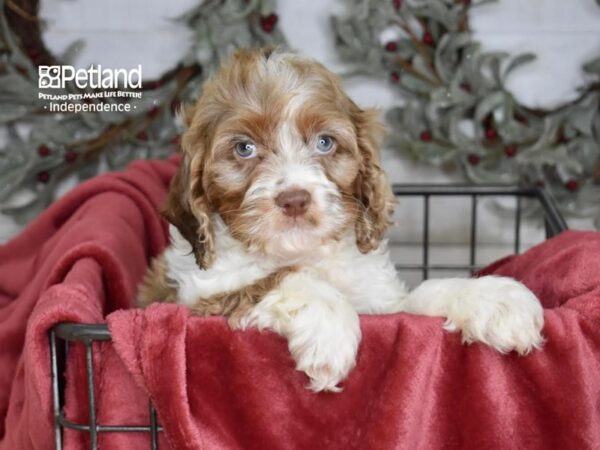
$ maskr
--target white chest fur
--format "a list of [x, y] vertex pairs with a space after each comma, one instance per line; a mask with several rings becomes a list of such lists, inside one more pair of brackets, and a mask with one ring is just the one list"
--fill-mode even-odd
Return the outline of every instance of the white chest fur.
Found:
[[[200, 298], [207, 298], [216, 294], [240, 289], [266, 276], [278, 268], [290, 264], [290, 261], [274, 260], [257, 253], [251, 253], [238, 241], [230, 235], [226, 226], [221, 221], [215, 221], [216, 258], [213, 265], [207, 270], [202, 270], [197, 266], [190, 244], [183, 238], [175, 227], [170, 227], [171, 244], [164, 254], [168, 268], [167, 276], [177, 283], [180, 303], [192, 306]], [[342, 240], [320, 247], [318, 254], [312, 254], [293, 264], [301, 270], [309, 273], [331, 284], [342, 293], [357, 311], [375, 313], [390, 309], [390, 303], [397, 303], [407, 293], [404, 285], [398, 280], [384, 242], [379, 249], [366, 255], [359, 252], [354, 242], [354, 237], [349, 235]]]
[[259, 258], [245, 251], [241, 243], [230, 236], [224, 225], [217, 223], [215, 241], [216, 259], [211, 267], [207, 271], [199, 268], [193, 255], [191, 246], [173, 225], [169, 229], [171, 240], [171, 244], [165, 252], [165, 259], [168, 267], [167, 276], [177, 284], [178, 294], [180, 303], [190, 305], [195, 303], [201, 298], [207, 298], [219, 293], [237, 290], [252, 283], [257, 280], [264, 277], [277, 268], [276, 264], [264, 258]]

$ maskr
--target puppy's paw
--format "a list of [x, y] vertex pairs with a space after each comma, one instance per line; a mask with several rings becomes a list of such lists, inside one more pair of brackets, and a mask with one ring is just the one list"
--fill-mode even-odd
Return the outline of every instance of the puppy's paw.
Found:
[[297, 369], [306, 373], [310, 379], [309, 388], [314, 391], [330, 391], [337, 392], [341, 390], [337, 385], [346, 377], [354, 365], [361, 334], [358, 315], [340, 292], [328, 283], [301, 272], [287, 276], [279, 287], [270, 293], [241, 318], [238, 325], [242, 328], [254, 326], [260, 329], [268, 328], [287, 338], [289, 349], [296, 363]]
[[344, 324], [340, 322], [327, 324], [321, 327], [308, 327], [301, 329], [296, 329], [289, 339], [289, 349], [296, 363], [296, 369], [305, 372], [310, 379], [309, 388], [315, 392], [324, 391], [338, 392], [342, 389], [337, 385], [345, 379], [355, 365], [357, 351], [360, 339], [360, 330], [357, 319], [356, 323]]
[[533, 348], [540, 349], [543, 343], [541, 332], [544, 323], [542, 306], [536, 297], [527, 287], [513, 279], [502, 277], [487, 276], [477, 279], [471, 280], [467, 287], [458, 294], [448, 313], [444, 328], [449, 331], [462, 331], [462, 342], [469, 343], [479, 341], [491, 346], [503, 353], [515, 351], [522, 355], [529, 353]]

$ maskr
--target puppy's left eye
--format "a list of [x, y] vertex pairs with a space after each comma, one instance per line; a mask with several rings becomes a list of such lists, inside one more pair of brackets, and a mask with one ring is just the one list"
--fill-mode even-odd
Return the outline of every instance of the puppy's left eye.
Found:
[[318, 136], [316, 148], [317, 152], [321, 154], [328, 154], [334, 149], [335, 145], [335, 141], [333, 137], [325, 135]]
[[245, 159], [249, 159], [254, 157], [257, 153], [257, 149], [255, 144], [251, 142], [240, 142], [236, 144], [236, 152], [241, 158]]

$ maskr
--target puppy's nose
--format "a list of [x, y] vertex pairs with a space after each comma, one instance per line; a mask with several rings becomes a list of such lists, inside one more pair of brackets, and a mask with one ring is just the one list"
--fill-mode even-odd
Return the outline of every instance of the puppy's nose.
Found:
[[294, 190], [290, 190], [282, 192], [275, 198], [275, 202], [283, 211], [288, 216], [293, 217], [297, 217], [305, 214], [311, 201], [311, 196], [309, 192], [303, 189], [298, 189]]

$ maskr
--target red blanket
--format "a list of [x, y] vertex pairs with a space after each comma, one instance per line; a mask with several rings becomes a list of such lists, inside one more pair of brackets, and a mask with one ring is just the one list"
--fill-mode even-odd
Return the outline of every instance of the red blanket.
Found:
[[[0, 248], [0, 450], [53, 449], [54, 435], [52, 424], [48, 331], [54, 324], [64, 321], [100, 323], [108, 312], [131, 306], [137, 283], [144, 272], [149, 259], [166, 245], [166, 228], [156, 212], [165, 195], [170, 179], [177, 167], [177, 159], [166, 162], [142, 162], [133, 164], [126, 172], [101, 176], [86, 182], [54, 204], [16, 238]], [[78, 411], [77, 406], [86, 404], [85, 392], [69, 390], [68, 408]], [[124, 372], [118, 373], [119, 365], [112, 364], [114, 384], [133, 385]], [[73, 439], [80, 435], [72, 432], [67, 448], [80, 448]], [[140, 392], [142, 412], [145, 407], [144, 394]], [[129, 448], [125, 447], [105, 447], [112, 449]]]
[[[481, 448], [574, 449], [600, 448], [600, 233], [568, 232], [517, 257], [505, 259], [485, 272], [516, 276], [536, 292], [546, 306], [545, 348], [529, 356], [501, 355], [483, 345], [461, 346], [459, 336], [442, 331], [442, 320], [404, 314], [361, 317], [363, 337], [356, 368], [344, 384], [344, 392], [315, 394], [305, 389], [306, 377], [295, 370], [283, 339], [269, 332], [231, 332], [220, 318], [192, 318], [184, 307], [160, 304], [145, 310], [120, 310], [107, 316], [115, 344], [98, 345], [95, 359], [98, 419], [101, 424], [148, 424], [147, 395], [153, 399], [166, 432], [161, 434], [161, 448], [252, 449], [390, 449]], [[138, 162], [122, 174], [107, 174], [82, 185], [50, 208], [20, 236], [0, 250], [0, 449], [52, 449], [53, 439], [47, 330], [59, 321], [102, 322], [108, 313], [128, 306], [150, 256], [160, 251], [166, 243], [164, 226], [156, 212], [177, 162]], [[65, 409], [70, 419], [85, 422], [87, 416], [81, 351], [70, 352]], [[100, 449], [149, 449], [149, 435], [140, 433], [101, 433]], [[84, 448], [90, 444], [83, 433], [66, 432], [66, 448]]]

